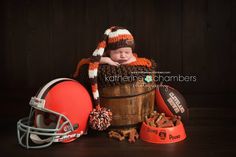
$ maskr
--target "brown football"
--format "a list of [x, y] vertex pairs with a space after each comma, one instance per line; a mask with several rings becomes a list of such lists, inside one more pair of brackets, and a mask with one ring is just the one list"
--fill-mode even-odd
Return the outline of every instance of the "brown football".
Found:
[[183, 123], [186, 123], [188, 121], [189, 117], [189, 110], [185, 99], [181, 93], [175, 89], [167, 85], [159, 85], [156, 90], [156, 96], [157, 108], [158, 112], [162, 112], [166, 114], [166, 116], [170, 116], [171, 117], [175, 115], [181, 116], [181, 119]]

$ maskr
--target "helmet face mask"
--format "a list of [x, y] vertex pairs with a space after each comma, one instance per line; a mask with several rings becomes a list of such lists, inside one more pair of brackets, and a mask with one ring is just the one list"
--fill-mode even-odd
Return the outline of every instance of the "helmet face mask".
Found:
[[[45, 120], [45, 116], [40, 114], [35, 114], [38, 110], [32, 107], [29, 117], [21, 119], [17, 124], [17, 128], [18, 140], [20, 144], [24, 147], [29, 148], [42, 148], [46, 147], [50, 145], [54, 142], [62, 142], [67, 139], [72, 138], [74, 137], [72, 136], [68, 136], [68, 134], [72, 133], [74, 130], [72, 125], [68, 119], [64, 116], [59, 114], [57, 116], [59, 117], [54, 121], [47, 125], [43, 121]], [[44, 113], [51, 113], [46, 111]], [[33, 126], [35, 125], [39, 124], [38, 125], [40, 126]], [[80, 135], [74, 135], [74, 136], [75, 137]], [[82, 136], [83, 132], [81, 132]]]
[[[41, 98], [38, 96], [32, 97], [30, 101], [31, 110], [29, 116], [21, 119], [17, 123], [17, 131], [18, 141], [20, 145], [26, 148], [44, 148], [50, 146], [54, 142], [58, 142], [67, 143], [73, 141], [82, 135], [86, 133], [87, 129], [87, 121], [89, 114], [92, 109], [92, 103], [89, 95], [83, 87], [82, 85], [75, 81], [70, 79], [63, 79], [63, 82], [60, 83], [61, 79], [57, 79], [58, 84], [54, 85], [49, 90], [45, 90], [48, 94], [44, 94], [45, 98]], [[83, 94], [84, 100], [81, 103], [81, 99], [78, 94]], [[65, 96], [64, 98], [61, 96]]]

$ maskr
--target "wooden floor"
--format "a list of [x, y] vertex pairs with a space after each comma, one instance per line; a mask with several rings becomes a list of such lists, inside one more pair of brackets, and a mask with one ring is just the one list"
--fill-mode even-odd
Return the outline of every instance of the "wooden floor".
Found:
[[160, 157], [164, 156], [175, 157], [175, 156], [182, 157], [188, 157], [192, 156], [200, 157], [204, 156], [221, 157], [236, 156], [236, 115], [233, 109], [228, 110], [223, 108], [214, 109], [198, 108], [190, 108], [190, 123], [185, 127], [187, 135], [187, 139], [179, 143], [163, 145], [153, 144], [145, 142], [139, 139], [135, 144], [131, 144], [126, 141], [119, 142], [113, 139], [109, 139], [105, 133], [90, 133], [89, 135], [81, 137], [77, 140], [68, 144], [54, 144], [45, 149], [37, 150], [26, 150], [18, 145], [16, 137], [16, 130], [15, 123], [5, 121], [1, 127], [1, 156], [3, 157], [7, 156], [28, 157], [46, 157], [44, 156], [53, 157], [79, 157], [83, 156], [88, 157], [98, 157], [102, 156], [107, 157], [111, 156], [114, 157], [137, 157], [141, 156], [148, 157]]

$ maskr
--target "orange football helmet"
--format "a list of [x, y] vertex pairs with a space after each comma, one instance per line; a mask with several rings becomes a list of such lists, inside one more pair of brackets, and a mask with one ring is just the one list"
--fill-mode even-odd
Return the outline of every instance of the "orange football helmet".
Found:
[[67, 78], [59, 78], [51, 81], [41, 88], [35, 96], [31, 98], [30, 103], [31, 109], [29, 117], [24, 118], [19, 120], [17, 124], [17, 131], [18, 141], [20, 145], [26, 148], [42, 148], [46, 147], [50, 145], [54, 142], [61, 142], [65, 143], [73, 141], [79, 137], [87, 132], [88, 121], [89, 115], [92, 110], [92, 102], [89, 94], [85, 88], [81, 84], [75, 80]]

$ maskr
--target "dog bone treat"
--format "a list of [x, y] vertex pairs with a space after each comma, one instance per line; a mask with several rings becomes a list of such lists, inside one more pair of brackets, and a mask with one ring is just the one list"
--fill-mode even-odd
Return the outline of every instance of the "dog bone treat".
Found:
[[158, 122], [157, 124], [156, 122], [157, 127], [165, 128], [168, 127], [173, 127], [174, 125], [173, 121], [170, 119], [169, 119], [163, 115], [162, 117]]
[[156, 124], [159, 125], [160, 125], [159, 121], [163, 119], [162, 118], [166, 115], [163, 113], [161, 113], [157, 118], [155, 121]]
[[172, 127], [178, 125], [180, 123], [181, 117], [176, 115], [175, 115], [172, 117], [166, 117], [164, 113], [157, 113], [155, 110], [154, 112], [150, 114], [151, 115], [145, 117], [145, 123], [150, 126], [154, 127], [165, 128]]
[[148, 119], [148, 118], [147, 114], [144, 118], [145, 123], [147, 123]]
[[130, 130], [126, 129], [128, 130], [116, 130], [121, 133], [119, 134], [122, 134], [124, 137], [128, 137], [130, 132]]
[[148, 124], [149, 125], [153, 127], [157, 127], [155, 121], [149, 121]]
[[178, 125], [180, 123], [181, 117], [181, 116], [174, 115], [174, 117], [172, 117], [172, 119], [174, 126]]
[[169, 121], [166, 121], [158, 126], [159, 127], [163, 128], [172, 127], [174, 126], [173, 122], [171, 120], [167, 120]]
[[114, 138], [119, 140], [120, 141], [124, 140], [126, 138], [120, 134], [119, 133], [114, 131], [111, 131], [108, 133], [110, 138]]
[[137, 130], [135, 128], [131, 128], [129, 129], [121, 129], [113, 130], [108, 133], [110, 138], [114, 138], [120, 140], [118, 141], [122, 141], [127, 137], [128, 137], [128, 141], [131, 143], [134, 143], [139, 137]]
[[181, 118], [180, 116], [176, 116], [176, 118], [174, 124], [176, 126], [180, 124]]
[[155, 118], [159, 116], [160, 115], [157, 111], [153, 111], [152, 114], [151, 112], [149, 118]]
[[129, 140], [130, 143], [134, 143], [136, 140], [136, 138], [137, 140], [139, 136], [136, 130], [137, 129], [131, 129], [129, 136], [128, 142]]

